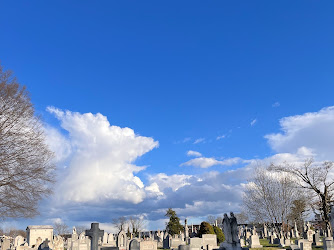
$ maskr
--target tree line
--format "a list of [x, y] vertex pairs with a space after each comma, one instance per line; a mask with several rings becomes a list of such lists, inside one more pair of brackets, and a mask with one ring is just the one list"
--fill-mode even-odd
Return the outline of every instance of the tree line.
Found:
[[259, 166], [255, 168], [253, 177], [248, 182], [243, 199], [243, 204], [249, 215], [250, 221], [270, 224], [275, 230], [279, 231], [282, 225], [284, 230], [288, 230], [296, 223], [299, 230], [303, 228], [303, 223], [312, 211], [315, 215], [319, 215], [321, 219], [319, 226], [326, 230], [332, 231], [330, 220], [331, 206], [333, 199], [334, 181], [332, 177], [334, 167], [333, 162], [323, 162], [317, 163], [312, 159], [308, 159], [301, 163], [291, 163], [275, 164], [273, 163], [268, 166]]

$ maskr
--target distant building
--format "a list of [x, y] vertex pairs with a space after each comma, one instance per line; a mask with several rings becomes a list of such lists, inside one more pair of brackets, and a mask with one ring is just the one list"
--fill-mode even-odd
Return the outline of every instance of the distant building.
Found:
[[36, 244], [37, 239], [40, 237], [42, 240], [43, 241], [47, 239], [50, 241], [52, 241], [53, 237], [53, 227], [50, 225], [31, 225], [33, 226], [28, 226], [26, 230], [27, 234], [27, 242], [29, 247], [31, 247]]

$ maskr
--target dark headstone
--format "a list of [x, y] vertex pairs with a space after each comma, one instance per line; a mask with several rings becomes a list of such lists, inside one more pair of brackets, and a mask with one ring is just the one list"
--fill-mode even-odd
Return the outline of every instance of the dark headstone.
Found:
[[104, 234], [104, 230], [100, 230], [99, 227], [99, 223], [91, 223], [91, 229], [85, 231], [86, 236], [92, 237], [91, 238], [91, 250], [98, 250], [98, 242], [99, 238], [103, 236]]
[[129, 245], [129, 250], [139, 250], [140, 248], [140, 244], [138, 240], [137, 239], [133, 239], [133, 241], [132, 239]]
[[48, 238], [46, 238], [44, 242], [37, 248], [40, 250], [49, 250], [50, 248], [49, 249], [49, 244], [50, 242]]

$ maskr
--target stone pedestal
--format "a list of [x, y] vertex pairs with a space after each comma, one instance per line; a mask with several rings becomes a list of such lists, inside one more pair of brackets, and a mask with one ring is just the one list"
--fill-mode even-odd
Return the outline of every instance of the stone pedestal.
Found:
[[242, 237], [240, 240], [240, 245], [241, 247], [245, 247], [245, 241]]
[[290, 239], [284, 239], [284, 245], [286, 246], [290, 246], [291, 244], [291, 243]]
[[300, 246], [300, 250], [312, 250], [312, 243], [308, 241], [304, 241], [302, 242], [301, 242]]
[[325, 237], [327, 238], [323, 238], [323, 246], [324, 250], [334, 250], [334, 245], [333, 238], [331, 237]]
[[298, 245], [294, 245], [294, 244], [290, 246], [291, 250], [300, 250], [299, 246]]
[[284, 238], [279, 238], [279, 246], [281, 247], [285, 247], [285, 242]]
[[240, 243], [230, 243], [224, 242], [220, 244], [220, 249], [231, 250], [240, 250], [242, 249], [240, 245]]

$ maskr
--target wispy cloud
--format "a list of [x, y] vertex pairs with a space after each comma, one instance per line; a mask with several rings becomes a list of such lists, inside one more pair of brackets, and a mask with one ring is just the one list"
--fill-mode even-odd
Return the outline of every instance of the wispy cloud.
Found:
[[187, 137], [181, 140], [175, 141], [174, 144], [179, 144], [186, 143], [190, 141], [191, 141], [192, 138], [191, 137]]
[[203, 155], [199, 152], [190, 150], [187, 152], [187, 156], [191, 156], [200, 157]]
[[271, 107], [276, 108], [280, 106], [280, 103], [278, 102], [276, 102], [271, 105], [273, 106]]
[[225, 159], [226, 160], [216, 160], [216, 159], [212, 157], [210, 158], [204, 157], [200, 157], [198, 158], [192, 159], [186, 162], [181, 164], [180, 166], [191, 166], [203, 168], [208, 168], [216, 165], [229, 166], [237, 164], [243, 161], [242, 160], [242, 159], [238, 157]]
[[191, 137], [187, 137], [183, 139], [182, 142], [185, 143], [190, 141], [191, 139]]
[[193, 144], [196, 144], [201, 143], [205, 141], [205, 138], [199, 138], [195, 140]]
[[255, 119], [251, 121], [250, 125], [253, 126], [257, 123], [257, 119]]
[[220, 140], [225, 138], [227, 136], [225, 135], [220, 135], [222, 136], [218, 136], [217, 135], [216, 140]]

